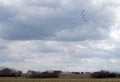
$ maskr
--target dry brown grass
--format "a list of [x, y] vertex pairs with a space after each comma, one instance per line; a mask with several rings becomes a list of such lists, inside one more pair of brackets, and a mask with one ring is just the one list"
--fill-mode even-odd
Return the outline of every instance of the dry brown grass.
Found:
[[33, 79], [19, 78], [11, 78], [7, 77], [9, 78], [0, 78], [0, 82], [120, 82], [120, 79], [108, 79], [110, 78], [104, 79]]

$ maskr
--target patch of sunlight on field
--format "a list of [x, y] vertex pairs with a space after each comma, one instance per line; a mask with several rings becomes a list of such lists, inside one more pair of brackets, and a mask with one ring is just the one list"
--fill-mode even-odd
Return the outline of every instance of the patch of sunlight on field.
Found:
[[32, 79], [18, 78], [0, 78], [0, 82], [120, 82], [120, 79]]

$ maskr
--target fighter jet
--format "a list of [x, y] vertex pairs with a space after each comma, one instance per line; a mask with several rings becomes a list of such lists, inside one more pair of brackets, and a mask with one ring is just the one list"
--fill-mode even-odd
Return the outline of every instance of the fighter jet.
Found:
[[84, 8], [80, 13], [81, 18], [85, 23], [86, 21], [86, 16]]

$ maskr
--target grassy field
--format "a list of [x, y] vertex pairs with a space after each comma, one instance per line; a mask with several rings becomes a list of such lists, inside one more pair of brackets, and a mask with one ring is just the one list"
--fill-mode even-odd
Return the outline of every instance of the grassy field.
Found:
[[120, 79], [31, 79], [17, 78], [0, 78], [0, 82], [120, 82]]

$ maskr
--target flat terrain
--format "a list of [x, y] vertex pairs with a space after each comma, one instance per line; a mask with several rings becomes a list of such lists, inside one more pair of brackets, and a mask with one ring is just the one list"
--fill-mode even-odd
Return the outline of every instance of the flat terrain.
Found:
[[120, 82], [120, 79], [108, 79], [110, 78], [104, 79], [32, 79], [18, 78], [0, 78], [0, 82]]

